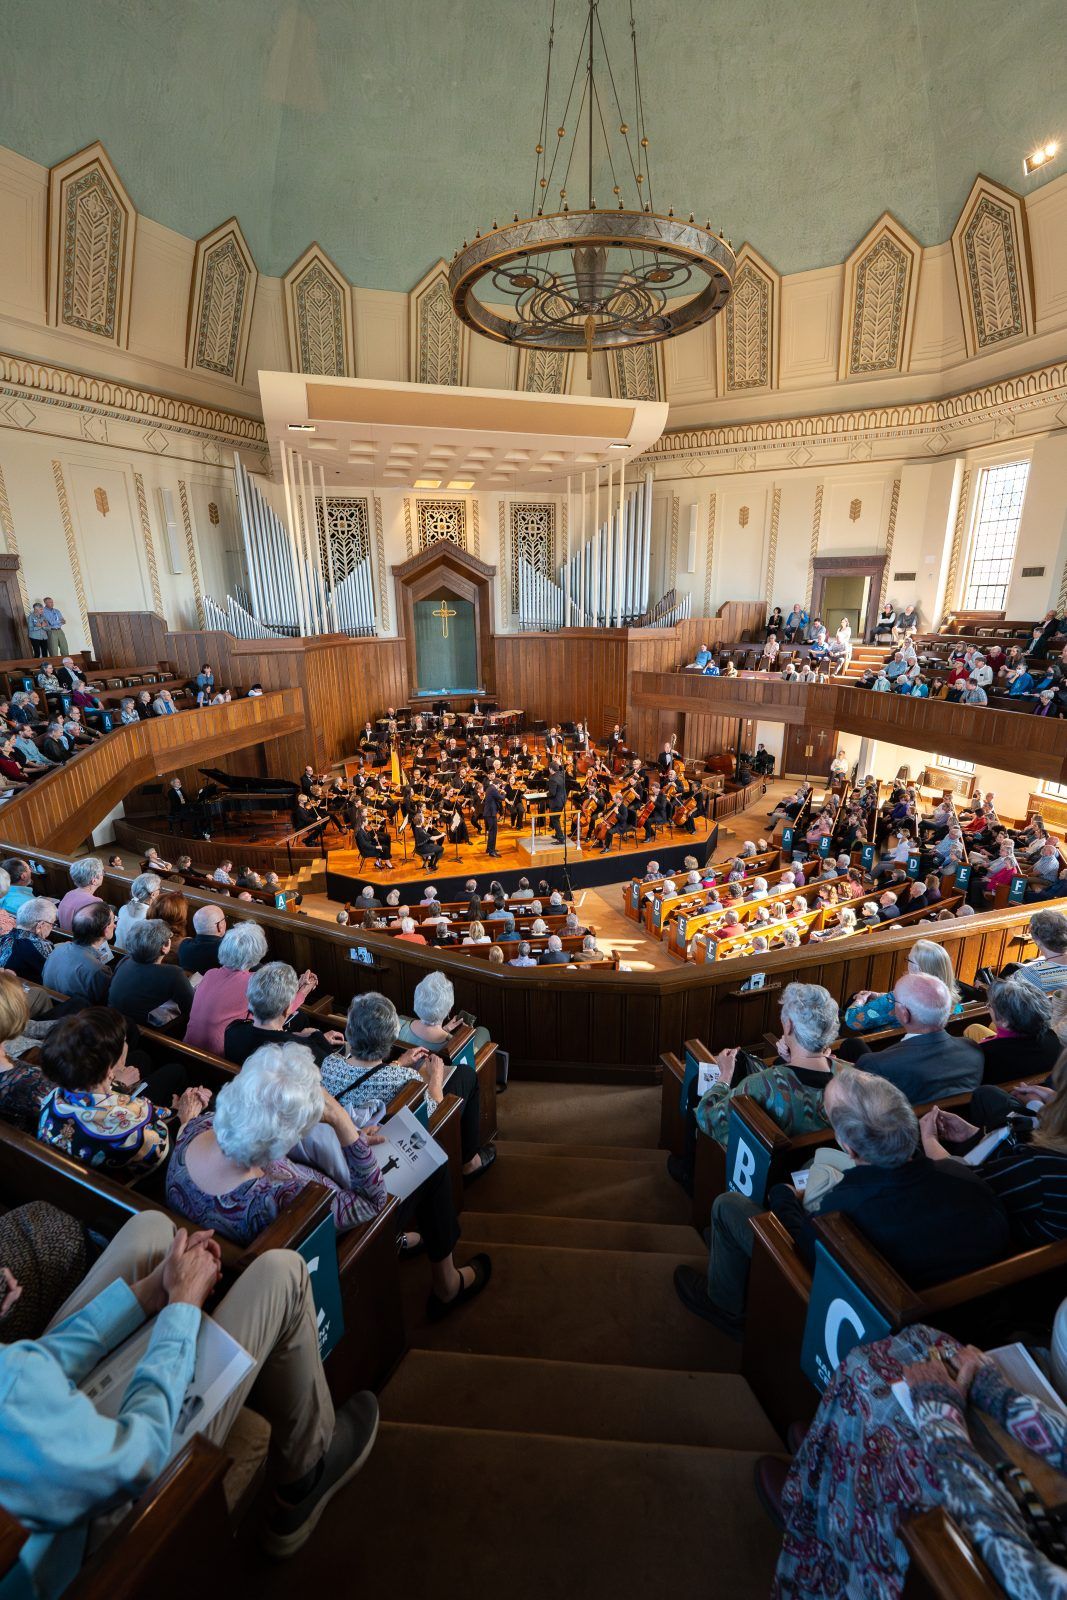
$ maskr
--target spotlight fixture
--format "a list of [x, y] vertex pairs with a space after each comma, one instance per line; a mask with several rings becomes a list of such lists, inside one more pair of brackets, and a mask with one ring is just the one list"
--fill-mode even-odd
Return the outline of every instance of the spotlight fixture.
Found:
[[1038, 147], [1023, 159], [1024, 174], [1030, 175], [1053, 160], [1058, 152], [1059, 147], [1056, 141], [1051, 141], [1046, 144]]
[[316, 425], [304, 422], [306, 423], [291, 423], [287, 425], [289, 431], [293, 431], [309, 433], [317, 432]]

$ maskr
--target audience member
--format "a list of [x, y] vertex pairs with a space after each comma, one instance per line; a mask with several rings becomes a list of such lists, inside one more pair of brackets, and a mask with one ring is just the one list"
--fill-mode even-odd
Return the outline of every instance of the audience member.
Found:
[[111, 906], [91, 896], [74, 914], [70, 941], [58, 945], [45, 960], [42, 976], [45, 985], [73, 999], [80, 1000], [89, 1005], [102, 1005], [107, 1001], [112, 980], [110, 943], [115, 931], [115, 917]]
[[194, 911], [192, 919], [193, 934], [183, 939], [178, 947], [177, 954], [178, 962], [184, 971], [202, 975], [219, 966], [219, 947], [227, 927], [224, 911], [217, 905], [200, 906]]
[[62, 931], [71, 933], [74, 917], [78, 910], [99, 899], [98, 891], [104, 881], [104, 868], [99, 858], [87, 857], [73, 862], [69, 869], [69, 876], [74, 887], [62, 896], [58, 906], [58, 921]]
[[130, 929], [134, 923], [145, 920], [152, 910], [159, 895], [162, 886], [160, 877], [155, 872], [143, 872], [133, 880], [130, 886], [130, 899], [118, 910], [115, 941], [117, 947], [125, 951]]
[[864, 1071], [884, 1077], [901, 1089], [911, 1104], [926, 1103], [942, 1097], [974, 1089], [982, 1080], [982, 1054], [970, 1040], [948, 1034], [945, 1027], [953, 1008], [951, 993], [940, 979], [924, 973], [907, 973], [893, 986], [894, 1010], [898, 1025], [904, 1029], [904, 1038], [874, 1053], [859, 1046], [855, 1054], [855, 1064]]
[[306, 971], [298, 977], [294, 969], [285, 962], [274, 961], [265, 963], [252, 973], [247, 982], [247, 1017], [230, 1022], [224, 1030], [223, 1049], [228, 1060], [240, 1066], [259, 1046], [278, 1042], [278, 1034], [284, 1032], [296, 1038], [310, 1050], [317, 1062], [322, 1062], [344, 1038], [337, 1030], [323, 1030], [313, 1027], [295, 1028], [300, 1009], [319, 981], [314, 973]]
[[129, 922], [125, 958], [117, 967], [109, 991], [109, 1003], [138, 1024], [165, 1027], [172, 1021], [187, 1022], [193, 999], [193, 989], [186, 974], [175, 964], [163, 964], [172, 944], [172, 935], [166, 924], [157, 918]]
[[243, 920], [223, 935], [215, 946], [216, 964], [205, 971], [196, 985], [184, 1038], [185, 1044], [220, 1055], [224, 1052], [226, 1031], [230, 1023], [246, 1018], [248, 1010], [248, 987], [252, 971], [267, 959], [268, 949], [266, 936], [258, 924]]
[[41, 897], [30, 897], [20, 904], [15, 918], [16, 926], [0, 939], [0, 966], [35, 984], [42, 984], [45, 964], [53, 949], [49, 940], [57, 919], [57, 909], [54, 901]]

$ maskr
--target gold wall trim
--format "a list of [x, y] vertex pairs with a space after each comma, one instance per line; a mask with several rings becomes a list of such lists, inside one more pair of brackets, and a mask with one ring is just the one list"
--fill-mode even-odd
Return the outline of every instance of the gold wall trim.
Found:
[[884, 608], [891, 579], [891, 568], [901, 482], [899, 475], [893, 481], [888, 515], [885, 557], [880, 588], [879, 609]]
[[143, 476], [135, 471], [133, 475], [138, 514], [152, 593], [154, 610], [162, 616], [164, 608], [159, 578], [157, 559]]
[[947, 611], [957, 608], [956, 588], [968, 513], [971, 472], [969, 467], [963, 470], [960, 481], [959, 496], [956, 509], [948, 569], [945, 582], [943, 610]]
[[87, 605], [80, 561], [62, 464], [58, 459], [53, 459], [51, 464], [76, 597], [85, 638], [90, 636]]
[[20, 557], [17, 572], [17, 579], [24, 612], [28, 614], [30, 609], [30, 602], [21, 555], [18, 547], [13, 519], [2, 465], [0, 465], [0, 532], [3, 536], [6, 552]]
[[677, 575], [678, 539], [679, 528], [680, 498], [678, 494], [673, 494], [671, 508], [669, 557], [668, 588], [674, 587]]
[[228, 442], [266, 447], [266, 435], [262, 422], [254, 417], [211, 407], [172, 395], [81, 373], [64, 367], [28, 360], [0, 351], [0, 394], [18, 396], [30, 391], [41, 402], [133, 422], [151, 420], [171, 431], [223, 439]]
[[814, 561], [818, 553], [824, 493], [824, 484], [819, 480], [815, 490], [810, 546], [806, 603], [805, 609], [810, 612], [814, 581]]
[[709, 494], [705, 562], [704, 607], [704, 616], [710, 615], [713, 580], [713, 570], [716, 530], [717, 496], [714, 490]]
[[500, 591], [501, 620], [505, 628], [510, 619], [509, 591], [508, 586], [507, 514], [505, 500], [501, 499], [498, 506], [499, 536], [498, 561], [498, 571]]
[[388, 583], [388, 573], [386, 563], [382, 505], [380, 497], [374, 494], [373, 503], [375, 549], [378, 579], [379, 606], [382, 631], [388, 630], [390, 626], [390, 613]]
[[410, 498], [405, 496], [403, 501], [405, 546], [405, 559], [411, 559], [414, 553], [413, 531], [412, 524], [412, 508]]
[[646, 454], [658, 460], [680, 459], [697, 452], [736, 451], [739, 446], [760, 445], [788, 452], [803, 444], [853, 441], [858, 436], [876, 436], [897, 441], [941, 431], [948, 432], [1009, 410], [1021, 415], [1067, 402], [1067, 361], [1038, 368], [936, 400], [881, 407], [861, 408], [712, 427], [667, 430]]
[[768, 548], [766, 563], [765, 604], [769, 615], [773, 600], [776, 554], [779, 532], [781, 501], [782, 492], [780, 486], [775, 485], [773, 489]]
[[473, 554], [480, 559], [481, 555], [480, 544], [480, 527], [479, 498], [476, 494], [471, 500], [471, 519]]
[[193, 524], [190, 510], [187, 487], [184, 480], [179, 480], [179, 496], [185, 536], [186, 547], [190, 565], [190, 572], [193, 588], [199, 628], [203, 629], [206, 625], [206, 619]]

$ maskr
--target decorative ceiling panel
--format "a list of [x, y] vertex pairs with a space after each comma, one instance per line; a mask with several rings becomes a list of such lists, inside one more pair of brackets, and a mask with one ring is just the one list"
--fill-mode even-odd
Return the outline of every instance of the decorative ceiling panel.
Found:
[[186, 366], [239, 382], [243, 380], [258, 272], [237, 219], [233, 217], [197, 242], [191, 283]]
[[886, 211], [846, 260], [839, 367], [840, 378], [907, 371], [922, 254], [919, 242]]
[[968, 353], [971, 357], [1006, 341], [1034, 334], [1033, 292], [1025, 207], [1022, 197], [980, 175], [976, 180], [951, 237]]
[[313, 243], [283, 277], [283, 285], [289, 353], [292, 370], [302, 373], [341, 377], [355, 377], [355, 366], [351, 290], [343, 275], [317, 243]]
[[136, 211], [103, 146], [98, 141], [50, 169], [49, 182], [48, 233], [48, 317], [50, 324], [93, 335], [119, 348], [127, 347], [136, 223]]
[[720, 379], [722, 394], [769, 392], [777, 386], [780, 313], [781, 276], [747, 242], [738, 253], [733, 294], [719, 320]]
[[435, 385], [463, 386], [467, 381], [469, 334], [454, 312], [448, 286], [446, 264], [440, 259], [410, 294], [410, 381]]

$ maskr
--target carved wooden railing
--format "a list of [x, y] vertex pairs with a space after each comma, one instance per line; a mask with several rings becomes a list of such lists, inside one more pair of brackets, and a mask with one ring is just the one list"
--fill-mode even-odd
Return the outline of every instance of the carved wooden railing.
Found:
[[288, 688], [214, 707], [206, 707], [118, 727], [10, 799], [0, 813], [0, 826], [6, 838], [26, 846], [46, 846], [59, 851], [73, 850], [114, 806], [139, 784], [183, 766], [204, 764], [241, 748], [299, 731], [306, 722], [302, 691]]
[[788, 683], [767, 674], [724, 679], [683, 672], [638, 672], [631, 678], [631, 704], [640, 708], [759, 719], [853, 733], [920, 750], [934, 750], [997, 768], [1061, 782], [1067, 780], [1067, 721], [944, 701], [883, 694], [842, 683], [812, 684]]

